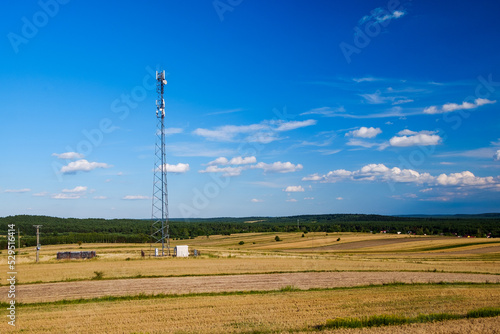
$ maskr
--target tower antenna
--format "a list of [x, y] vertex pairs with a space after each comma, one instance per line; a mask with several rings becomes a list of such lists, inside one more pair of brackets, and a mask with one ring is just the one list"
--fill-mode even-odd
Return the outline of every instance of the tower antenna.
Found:
[[[156, 250], [156, 244], [161, 244], [161, 256], [170, 255], [170, 242], [169, 238], [168, 209], [167, 172], [167, 168], [165, 148], [165, 127], [164, 122], [165, 116], [164, 87], [167, 83], [165, 76], [165, 71], [156, 71], [156, 90], [157, 94], [156, 107], [156, 114], [157, 122], [155, 152], [152, 205], [152, 219], [151, 236], [150, 255], [154, 244]], [[155, 250], [155, 256], [160, 255]]]

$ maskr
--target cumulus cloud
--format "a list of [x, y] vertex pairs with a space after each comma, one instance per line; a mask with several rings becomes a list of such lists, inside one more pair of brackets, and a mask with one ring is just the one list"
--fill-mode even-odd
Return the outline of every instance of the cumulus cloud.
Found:
[[500, 150], [497, 150], [494, 156], [494, 160], [496, 161], [500, 161]]
[[[178, 174], [187, 172], [190, 169], [189, 164], [179, 163], [175, 165], [165, 164], [164, 163], [163, 168], [162, 170], [166, 171], [166, 172]], [[159, 166], [158, 171], [160, 168]]]
[[60, 159], [67, 159], [71, 160], [76, 159], [81, 159], [85, 156], [84, 155], [76, 152], [64, 152], [66, 153], [56, 154], [58, 153], [53, 153], [52, 156], [55, 156]]
[[148, 196], [136, 195], [128, 195], [121, 198], [124, 200], [145, 200], [150, 198]]
[[[500, 176], [495, 177], [491, 176], [481, 177], [475, 176], [471, 171], [464, 171], [459, 173], [441, 174], [437, 177], [427, 173], [423, 173], [410, 169], [401, 169], [397, 167], [390, 168], [382, 164], [368, 164], [358, 170], [350, 171], [342, 169], [331, 171], [323, 175], [315, 174], [302, 178], [303, 181], [317, 181], [325, 183], [333, 183], [346, 180], [355, 181], [373, 181], [386, 182], [409, 183], [432, 186], [468, 186], [484, 188], [487, 187], [496, 187], [500, 186]], [[430, 191], [434, 188], [426, 188], [420, 192]]]
[[305, 191], [303, 187], [301, 186], [288, 186], [282, 191], [289, 192], [303, 192]]
[[28, 188], [24, 188], [22, 189], [7, 189], [3, 191], [6, 193], [24, 193], [29, 192], [32, 190]]
[[398, 133], [399, 136], [395, 136], [391, 138], [389, 142], [391, 146], [401, 147], [416, 146], [422, 146], [437, 145], [441, 143], [442, 139], [440, 136], [431, 131], [424, 131], [416, 132], [406, 129]]
[[253, 198], [255, 199], [251, 199], [251, 202], [256, 203], [264, 202], [262, 201], [264, 200]]
[[468, 171], [464, 171], [460, 173], [452, 173], [448, 175], [444, 174], [439, 175], [436, 180], [437, 184], [447, 186], [449, 185], [454, 186], [483, 186], [497, 184], [498, 182], [498, 178], [496, 179], [490, 176], [486, 177], [479, 177], [475, 176], [472, 172]]
[[476, 98], [473, 102], [465, 102], [465, 101], [460, 104], [454, 103], [449, 103], [443, 104], [440, 108], [436, 106], [432, 106], [425, 108], [423, 112], [427, 114], [435, 114], [446, 113], [461, 110], [473, 109], [487, 104], [493, 104], [497, 102], [496, 100], [492, 100], [480, 98]]
[[304, 181], [318, 181], [328, 183], [333, 183], [345, 180], [360, 181], [387, 181], [407, 183], [411, 182], [416, 183], [422, 183], [431, 182], [435, 179], [429, 173], [422, 173], [409, 169], [401, 169], [397, 167], [391, 168], [388, 167], [383, 164], [369, 164], [362, 167], [361, 169], [353, 171], [342, 169], [331, 171], [324, 175], [315, 174], [301, 179]]
[[64, 174], [68, 174], [75, 173], [79, 171], [83, 171], [88, 172], [97, 168], [108, 168], [112, 167], [112, 166], [105, 163], [94, 162], [90, 162], [84, 159], [83, 159], [72, 162], [71, 162], [67, 165], [62, 167], [60, 171], [60, 172]]
[[376, 136], [382, 132], [380, 128], [369, 127], [360, 127], [359, 129], [350, 131], [345, 135], [348, 136], [363, 138], [372, 138]]

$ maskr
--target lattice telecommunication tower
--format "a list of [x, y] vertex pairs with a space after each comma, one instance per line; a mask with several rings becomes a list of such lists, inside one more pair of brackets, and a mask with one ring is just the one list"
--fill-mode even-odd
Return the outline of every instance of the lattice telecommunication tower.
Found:
[[[165, 116], [164, 87], [167, 83], [165, 76], [165, 71], [156, 71], [156, 90], [157, 94], [156, 107], [156, 114], [157, 122], [155, 152], [154, 174], [153, 183], [152, 210], [152, 217], [151, 240], [150, 255], [153, 248], [155, 248], [155, 256], [170, 256], [169, 230], [168, 217], [168, 202], [167, 179], [167, 166], [165, 148], [165, 127], [164, 122]], [[161, 243], [161, 255], [156, 251]]]

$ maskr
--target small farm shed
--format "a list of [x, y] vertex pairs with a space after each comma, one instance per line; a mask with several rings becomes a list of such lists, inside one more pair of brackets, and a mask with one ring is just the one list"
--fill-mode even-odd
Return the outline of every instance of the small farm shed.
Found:
[[71, 252], [67, 251], [69, 252], [58, 252], [57, 255], [57, 259], [88, 259], [92, 258], [96, 256], [96, 252], [94, 251], [85, 251], [75, 252]]
[[179, 257], [187, 257], [189, 256], [189, 252], [188, 247], [187, 245], [182, 245], [178, 246], [175, 246], [174, 251], [174, 256]]

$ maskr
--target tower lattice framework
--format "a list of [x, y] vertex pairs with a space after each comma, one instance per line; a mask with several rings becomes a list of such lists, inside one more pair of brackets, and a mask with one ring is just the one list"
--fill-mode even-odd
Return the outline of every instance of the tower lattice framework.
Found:
[[157, 94], [156, 109], [157, 126], [156, 131], [155, 158], [153, 184], [152, 209], [151, 242], [150, 253], [154, 247], [157, 248], [161, 243], [161, 254], [154, 253], [161, 256], [170, 255], [169, 231], [168, 216], [167, 166], [165, 147], [165, 116], [164, 87], [167, 83], [165, 76], [165, 71], [156, 72], [156, 90]]

